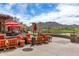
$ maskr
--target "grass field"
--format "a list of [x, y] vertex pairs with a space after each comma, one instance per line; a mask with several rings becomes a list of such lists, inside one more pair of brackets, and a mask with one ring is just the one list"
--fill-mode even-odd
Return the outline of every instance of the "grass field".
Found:
[[53, 28], [55, 29], [50, 29], [43, 31], [46, 32], [51, 32], [49, 33], [56, 32], [62, 32], [66, 33], [71, 32], [79, 32], [79, 28], [75, 28], [67, 29], [63, 28], [65, 29], [60, 28], [62, 29], [58, 28]]

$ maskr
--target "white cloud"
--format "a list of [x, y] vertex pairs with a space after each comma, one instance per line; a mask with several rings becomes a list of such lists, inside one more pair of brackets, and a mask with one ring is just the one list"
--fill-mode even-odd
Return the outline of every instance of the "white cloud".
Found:
[[76, 4], [76, 6], [73, 4], [61, 4], [57, 7], [60, 11], [60, 14], [65, 16], [69, 16], [73, 14], [79, 13], [79, 5], [77, 6]]
[[[72, 24], [79, 24], [79, 20], [78, 22], [79, 18], [79, 17], [74, 17], [77, 15], [79, 15], [79, 4], [60, 4], [55, 8], [60, 11], [52, 11], [48, 13], [44, 13], [38, 16], [32, 17], [34, 18], [28, 19], [32, 16], [28, 15], [24, 15], [21, 13], [25, 13], [23, 12], [27, 10], [25, 8], [28, 6], [26, 4], [24, 5], [25, 4], [21, 5], [23, 4], [18, 4], [18, 8], [22, 8], [20, 11], [20, 13], [14, 14], [13, 14], [11, 9], [14, 4], [10, 3], [12, 4], [7, 4], [4, 8], [0, 7], [0, 13], [2, 14], [6, 14], [16, 17], [18, 17], [22, 23], [23, 22], [25, 24], [30, 25], [32, 21], [33, 22], [49, 22], [50, 21], [51, 22], [56, 21], [56, 22], [64, 24], [69, 24], [67, 25]], [[34, 14], [34, 10], [30, 11]], [[39, 5], [38, 3], [37, 6], [39, 6]], [[41, 7], [39, 7], [39, 8], [40, 8]]]
[[[0, 5], [0, 14], [5, 14], [5, 15], [8, 15], [19, 18], [21, 22], [25, 22], [23, 20], [26, 19], [30, 17], [30, 15], [26, 15], [22, 13], [25, 13], [25, 11], [28, 11], [26, 9], [27, 8], [27, 4], [21, 4], [21, 3], [20, 4], [17, 4], [18, 6], [17, 8], [19, 8], [19, 10], [20, 12], [17, 13], [15, 15], [13, 11], [12, 6], [16, 5], [16, 3], [9, 3], [3, 6], [2, 8], [2, 5]], [[15, 6], [16, 7], [16, 6]], [[21, 8], [22, 8], [22, 9]], [[16, 12], [16, 11], [15, 12]]]
[[11, 11], [11, 9], [14, 4], [12, 3], [10, 3], [6, 5], [5, 6], [6, 11]]
[[[28, 19], [27, 22], [24, 22], [28, 24], [31, 22], [47, 22], [51, 21], [51, 22], [55, 21], [62, 24], [69, 24], [67, 25], [74, 24], [79, 24], [79, 21], [78, 21], [79, 17], [74, 17], [74, 15], [79, 15], [79, 5], [71, 4], [59, 4], [56, 9], [60, 10], [59, 11], [55, 11], [55, 12], [52, 11], [48, 13], [45, 13], [39, 16], [36, 16], [32, 18], [31, 18], [30, 22]], [[77, 20], [78, 22], [76, 22]]]

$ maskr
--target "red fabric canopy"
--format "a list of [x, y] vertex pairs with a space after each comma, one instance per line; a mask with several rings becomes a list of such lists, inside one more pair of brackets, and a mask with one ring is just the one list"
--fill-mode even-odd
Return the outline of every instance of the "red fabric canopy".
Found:
[[6, 22], [5, 25], [8, 27], [14, 28], [18, 28], [22, 27], [22, 25], [12, 21], [8, 21], [10, 22]]
[[11, 21], [7, 22], [5, 22], [5, 25], [17, 25], [18, 23]]
[[15, 28], [19, 28], [23, 26], [19, 24], [17, 25], [7, 25], [7, 27]]

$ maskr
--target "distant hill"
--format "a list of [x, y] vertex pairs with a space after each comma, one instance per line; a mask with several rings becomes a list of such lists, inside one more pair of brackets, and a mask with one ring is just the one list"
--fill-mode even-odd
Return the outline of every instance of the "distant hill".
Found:
[[[37, 23], [37, 25], [38, 29], [42, 29], [43, 27], [43, 29], [48, 28], [79, 28], [79, 25], [74, 24], [72, 25], [65, 25], [55, 22], [41, 22]], [[29, 29], [32, 30], [32, 26], [30, 26]]]
[[38, 27], [45, 28], [50, 27], [48, 28], [60, 27], [79, 27], [79, 25], [74, 24], [72, 25], [65, 25], [55, 22], [39, 22], [41, 23], [37, 23]]

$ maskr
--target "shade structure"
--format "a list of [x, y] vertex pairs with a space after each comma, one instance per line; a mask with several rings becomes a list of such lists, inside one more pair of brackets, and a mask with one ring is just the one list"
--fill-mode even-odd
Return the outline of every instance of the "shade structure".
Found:
[[5, 22], [5, 25], [17, 25], [18, 23], [11, 21], [7, 21], [9, 22]]
[[15, 25], [7, 25], [7, 27], [14, 28], [21, 28], [23, 26], [19, 24]]
[[12, 21], [8, 21], [10, 22], [6, 22], [5, 25], [8, 27], [14, 28], [18, 28], [22, 27], [22, 25]]

